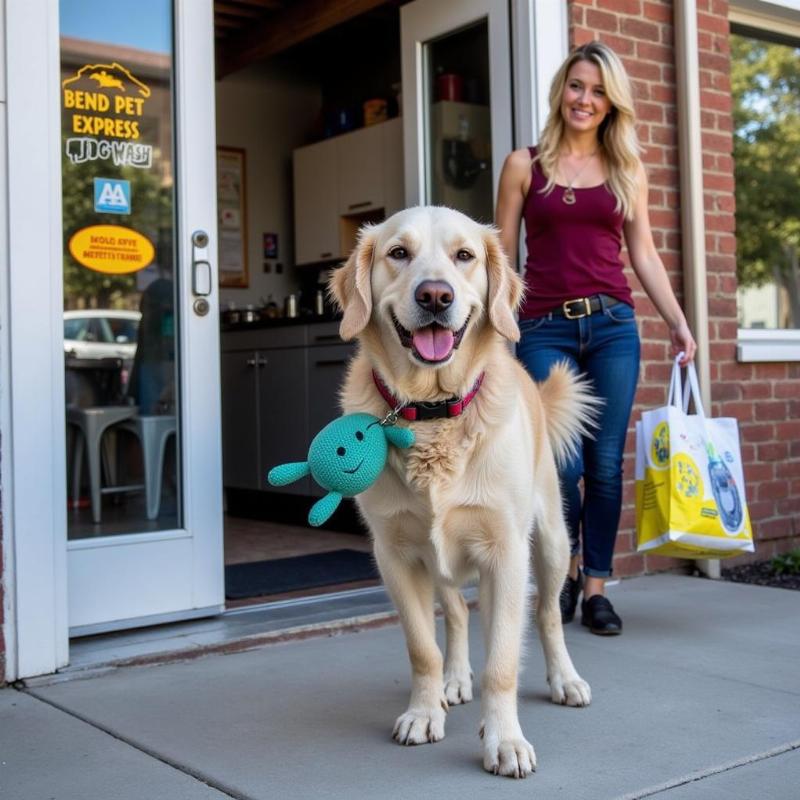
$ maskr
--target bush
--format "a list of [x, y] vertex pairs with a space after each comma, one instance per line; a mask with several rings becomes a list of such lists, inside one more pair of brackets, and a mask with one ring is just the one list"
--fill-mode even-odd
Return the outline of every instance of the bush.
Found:
[[800, 574], [800, 549], [796, 549], [783, 554], [773, 557], [769, 563], [774, 574], [779, 575], [793, 575]]

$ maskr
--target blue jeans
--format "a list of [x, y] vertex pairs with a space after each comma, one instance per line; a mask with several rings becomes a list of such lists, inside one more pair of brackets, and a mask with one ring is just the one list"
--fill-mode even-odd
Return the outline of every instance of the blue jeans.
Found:
[[[578, 372], [589, 377], [596, 394], [605, 399], [594, 438], [583, 438], [580, 455], [558, 469], [573, 556], [579, 552], [581, 532], [583, 540], [583, 567], [586, 575], [604, 577], [612, 575], [612, 560], [622, 502], [622, 464], [626, 434], [638, 379], [640, 356], [640, 343], [633, 308], [624, 302], [608, 307], [603, 301], [603, 309], [576, 321], [551, 315], [519, 322], [522, 335], [517, 348], [517, 355], [535, 381], [545, 381], [554, 362], [566, 361]], [[582, 477], [584, 484], [582, 498], [579, 483]]]

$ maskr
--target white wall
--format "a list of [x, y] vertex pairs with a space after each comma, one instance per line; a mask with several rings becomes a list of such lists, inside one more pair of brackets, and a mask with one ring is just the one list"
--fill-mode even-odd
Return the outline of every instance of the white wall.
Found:
[[[283, 67], [258, 65], [234, 74], [217, 83], [217, 142], [219, 146], [244, 148], [246, 152], [246, 179], [249, 287], [220, 289], [220, 303], [223, 310], [230, 301], [241, 307], [250, 303], [257, 306], [271, 294], [280, 306], [285, 295], [295, 290], [291, 167], [291, 150], [310, 141], [310, 134], [319, 116], [322, 102], [320, 86]], [[262, 236], [264, 232], [278, 233], [279, 255], [277, 260], [283, 264], [283, 274], [273, 272], [267, 275], [263, 271]]]

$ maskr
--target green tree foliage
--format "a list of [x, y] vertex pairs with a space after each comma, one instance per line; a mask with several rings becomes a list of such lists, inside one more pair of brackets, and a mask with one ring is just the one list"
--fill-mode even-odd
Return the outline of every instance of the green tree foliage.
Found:
[[783, 44], [771, 43], [734, 34], [731, 38], [731, 75], [733, 104], [735, 176], [736, 182], [737, 274], [740, 286], [759, 286], [772, 281], [786, 288], [790, 300], [790, 327], [800, 327], [800, 271], [798, 267], [798, 250], [800, 246], [800, 49]]

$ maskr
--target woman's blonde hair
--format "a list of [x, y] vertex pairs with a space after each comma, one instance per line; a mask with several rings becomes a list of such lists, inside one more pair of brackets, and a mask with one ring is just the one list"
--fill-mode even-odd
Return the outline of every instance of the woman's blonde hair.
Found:
[[611, 110], [598, 129], [599, 143], [603, 150], [609, 174], [608, 184], [617, 201], [616, 211], [621, 211], [628, 220], [633, 218], [638, 186], [637, 176], [640, 164], [640, 148], [635, 130], [632, 90], [629, 78], [621, 61], [615, 52], [601, 42], [592, 41], [574, 49], [561, 66], [552, 81], [549, 97], [550, 111], [539, 142], [537, 158], [548, 181], [543, 191], [546, 195], [553, 190], [565, 124], [561, 110], [563, 94], [569, 72], [575, 63], [587, 60], [598, 67], [606, 94], [611, 104]]

